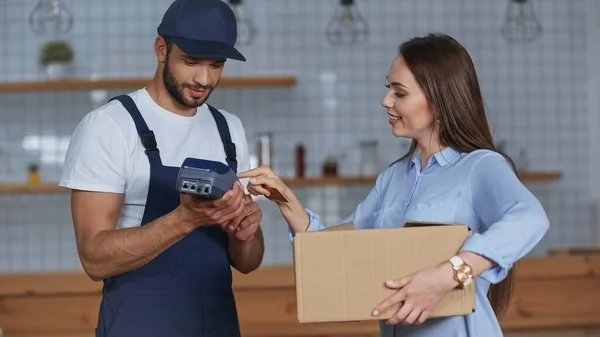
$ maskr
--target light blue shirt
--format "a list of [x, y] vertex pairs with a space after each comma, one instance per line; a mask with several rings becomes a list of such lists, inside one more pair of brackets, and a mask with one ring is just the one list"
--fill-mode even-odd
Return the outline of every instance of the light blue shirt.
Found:
[[[380, 321], [381, 337], [495, 337], [503, 335], [487, 295], [491, 283], [497, 283], [504, 279], [512, 265], [534, 248], [549, 228], [549, 221], [543, 208], [534, 195], [521, 183], [506, 160], [498, 153], [487, 150], [479, 150], [469, 153], [460, 153], [451, 148], [446, 148], [431, 157], [426, 168], [421, 170], [421, 158], [418, 154], [410, 161], [397, 162], [378, 176], [375, 186], [368, 195], [357, 207], [354, 213], [339, 223], [353, 222], [357, 229], [388, 228], [401, 227], [408, 220], [427, 221], [468, 224], [473, 233], [466, 241], [461, 250], [474, 252], [495, 262], [495, 266], [481, 274], [475, 281], [476, 293], [476, 311], [470, 315], [439, 318], [430, 318], [422, 325], [401, 325], [390, 326]], [[317, 214], [307, 209], [310, 217], [309, 232], [325, 228]], [[293, 234], [290, 230], [290, 241], [293, 241]]]

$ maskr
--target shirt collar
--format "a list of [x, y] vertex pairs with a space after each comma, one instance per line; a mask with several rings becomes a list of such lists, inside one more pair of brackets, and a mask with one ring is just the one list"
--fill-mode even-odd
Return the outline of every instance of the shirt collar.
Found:
[[[429, 159], [428, 167], [432, 165], [437, 162], [441, 167], [451, 164], [454, 160], [460, 156], [460, 153], [451, 147], [447, 147], [437, 152]], [[417, 153], [412, 161], [413, 165], [418, 165], [420, 168], [421, 162], [421, 154]]]
[[447, 147], [442, 150], [434, 154], [433, 156], [435, 159], [440, 165], [441, 166], [445, 166], [452, 163], [456, 158], [460, 155], [459, 152], [450, 147]]

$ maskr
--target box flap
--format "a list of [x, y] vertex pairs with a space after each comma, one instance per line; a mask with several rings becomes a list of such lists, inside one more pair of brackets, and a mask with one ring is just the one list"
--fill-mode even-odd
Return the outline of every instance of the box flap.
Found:
[[334, 226], [328, 227], [322, 230], [327, 231], [332, 231], [351, 230], [355, 230], [355, 227], [353, 222], [349, 222], [341, 224]]
[[404, 225], [405, 228], [415, 227], [432, 226], [455, 226], [459, 225], [460, 226], [461, 224], [452, 223], [436, 222], [417, 221], [413, 220], [408, 220]]

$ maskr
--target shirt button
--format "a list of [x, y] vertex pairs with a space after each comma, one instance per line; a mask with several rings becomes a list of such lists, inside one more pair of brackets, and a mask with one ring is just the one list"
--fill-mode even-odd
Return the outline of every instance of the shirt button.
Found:
[[406, 202], [405, 201], [404, 206], [407, 206], [409, 204]]

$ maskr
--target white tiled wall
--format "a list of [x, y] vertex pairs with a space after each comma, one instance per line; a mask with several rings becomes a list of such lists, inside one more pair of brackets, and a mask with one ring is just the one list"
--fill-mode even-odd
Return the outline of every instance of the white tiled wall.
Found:
[[[588, 74], [588, 98], [590, 118], [588, 127], [590, 131], [588, 136], [591, 144], [597, 144], [600, 140], [600, 136], [597, 131], [600, 126], [600, 65], [597, 61], [600, 54], [600, 21], [597, 16], [600, 12], [600, 2], [593, 0], [586, 0], [586, 22]], [[600, 164], [600, 147], [596, 146], [592, 146], [590, 150], [590, 168], [589, 172], [591, 191], [591, 204], [592, 222], [596, 224], [596, 231], [595, 236], [597, 245], [600, 245], [600, 177], [597, 173], [597, 168]]]
[[[532, 170], [561, 170], [565, 175], [559, 182], [529, 185], [546, 207], [553, 226], [535, 253], [543, 253], [548, 247], [592, 244], [593, 229], [587, 209], [589, 194], [589, 159], [585, 23], [584, 0], [557, 0], [535, 1], [535, 11], [543, 27], [542, 38], [527, 46], [507, 45], [497, 32], [503, 20], [506, 2], [498, 0], [383, 0], [356, 1], [370, 28], [369, 41], [363, 46], [330, 47], [325, 40], [324, 28], [339, 1], [333, 0], [247, 0], [259, 32], [253, 45], [240, 47], [248, 59], [247, 63], [227, 62], [225, 75], [296, 75], [299, 81], [297, 86], [290, 88], [220, 88], [211, 97], [211, 104], [240, 115], [252, 145], [258, 132], [274, 131], [277, 167], [283, 175], [291, 173], [293, 148], [300, 141], [307, 147], [308, 175], [317, 175], [326, 154], [340, 155], [342, 174], [351, 175], [358, 172], [358, 141], [365, 139], [378, 139], [382, 168], [401, 154], [406, 145], [392, 136], [384, 112], [379, 104], [384, 88], [386, 71], [400, 43], [409, 37], [434, 31], [452, 34], [467, 47], [475, 61], [484, 93], [489, 116], [497, 139], [507, 141], [507, 150], [516, 160], [520, 149], [526, 149]], [[76, 72], [79, 77], [152, 76], [155, 65], [152, 44], [160, 18], [170, 0], [64, 0], [75, 15], [74, 31], [68, 38], [76, 50]], [[43, 180], [54, 181], [59, 177], [61, 158], [69, 136], [79, 119], [96, 105], [90, 99], [90, 92], [54, 92], [50, 93], [0, 94], [0, 180], [25, 181], [28, 162], [43, 160], [41, 172]], [[0, 271], [66, 269], [79, 268], [73, 237], [67, 194], [0, 195]], [[36, 64], [38, 49], [44, 39], [34, 36], [27, 26], [27, 16], [37, 0], [2, 0], [0, 4], [0, 80], [38, 79], [44, 75]], [[300, 197], [332, 223], [347, 215], [368, 191], [365, 187], [299, 190]], [[271, 203], [260, 202], [264, 207], [264, 229], [267, 242], [266, 264], [291, 263], [291, 250], [282, 218]]]

